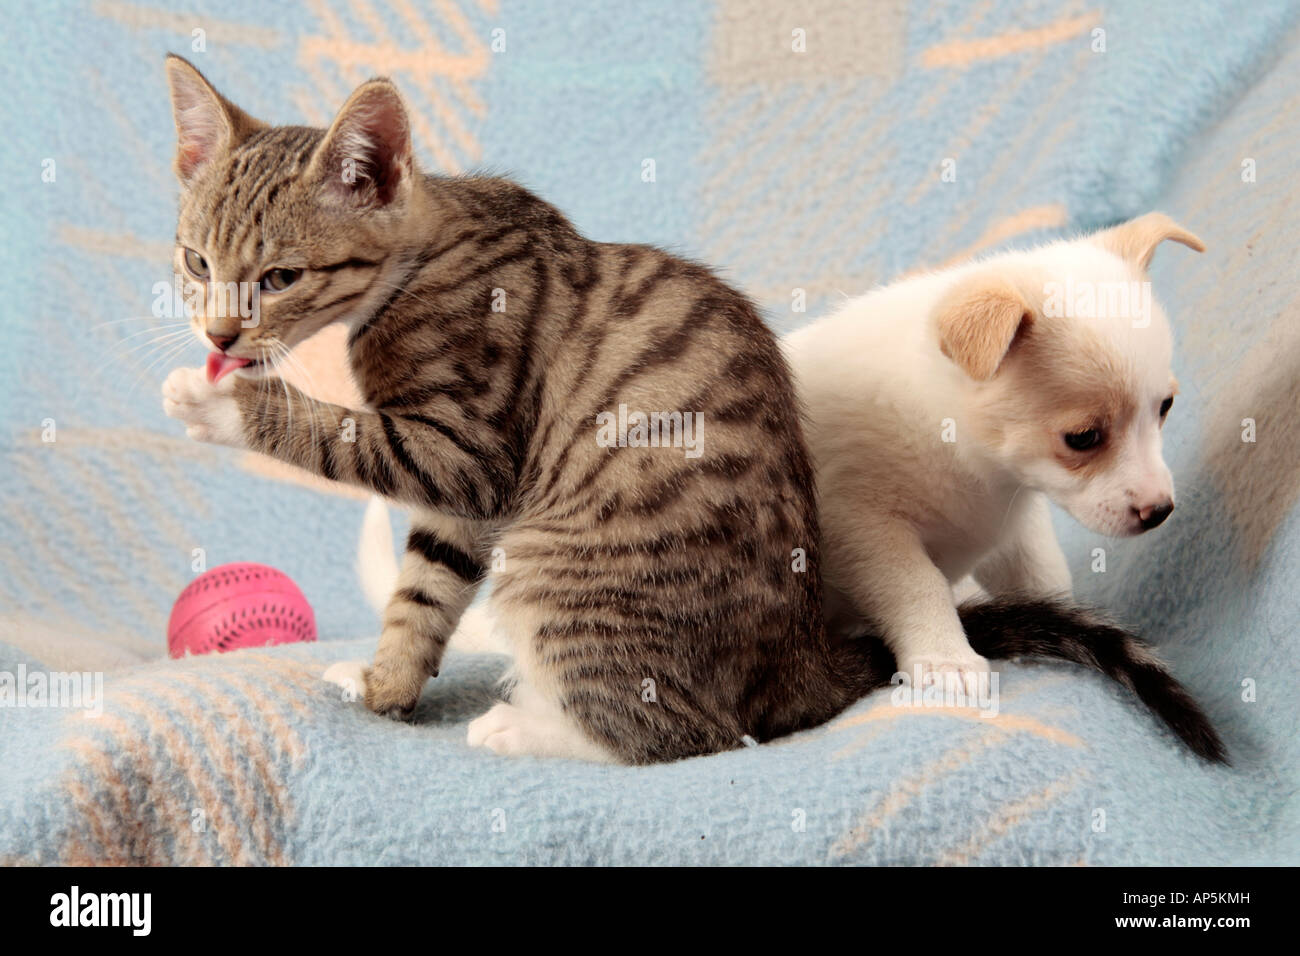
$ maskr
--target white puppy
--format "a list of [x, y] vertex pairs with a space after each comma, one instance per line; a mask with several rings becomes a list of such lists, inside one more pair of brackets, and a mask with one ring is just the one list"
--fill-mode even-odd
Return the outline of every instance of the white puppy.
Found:
[[1051, 528], [1047, 499], [1055, 501], [1084, 525], [1107, 536], [1134, 535], [1159, 525], [1174, 508], [1173, 480], [1161, 454], [1161, 429], [1177, 388], [1170, 369], [1172, 345], [1168, 320], [1151, 296], [1146, 271], [1158, 244], [1167, 238], [1203, 252], [1202, 241], [1161, 214], [1153, 213], [1091, 236], [998, 256], [903, 280], [851, 301], [835, 313], [787, 337], [784, 343], [808, 414], [808, 437], [817, 470], [828, 625], [846, 629], [874, 623], [897, 658], [899, 669], [924, 684], [954, 673], [970, 688], [989, 663], [969, 646], [955, 608], [952, 586], [969, 573], [991, 596], [1061, 597], [1071, 593], [1069, 569]]

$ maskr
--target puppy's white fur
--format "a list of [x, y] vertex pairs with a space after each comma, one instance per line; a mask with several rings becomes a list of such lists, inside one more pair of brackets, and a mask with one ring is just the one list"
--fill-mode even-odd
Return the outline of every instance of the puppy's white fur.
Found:
[[[1161, 453], [1162, 406], [1176, 388], [1170, 369], [1172, 341], [1167, 317], [1149, 294], [1146, 271], [1157, 244], [1168, 238], [1201, 251], [1201, 241], [1158, 212], [1091, 236], [998, 256], [907, 279], [852, 300], [837, 312], [785, 338], [784, 345], [810, 420], [808, 437], [817, 471], [829, 626], [842, 629], [874, 624], [896, 655], [899, 669], [926, 682], [954, 672], [969, 686], [989, 664], [969, 647], [954, 605], [953, 585], [969, 574], [993, 596], [1063, 597], [1072, 590], [1069, 571], [1050, 524], [1049, 498], [1086, 526], [1107, 535], [1137, 534], [1172, 510], [1174, 485]], [[1069, 446], [1092, 430], [1103, 436], [1097, 447], [1079, 452]]]

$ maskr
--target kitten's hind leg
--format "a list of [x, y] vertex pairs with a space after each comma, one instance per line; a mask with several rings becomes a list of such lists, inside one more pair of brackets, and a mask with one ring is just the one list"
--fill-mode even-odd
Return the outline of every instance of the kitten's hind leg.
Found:
[[467, 740], [470, 746], [482, 746], [502, 756], [538, 756], [566, 758], [605, 763], [617, 762], [615, 756], [585, 735], [576, 723], [556, 707], [545, 701], [525, 684], [516, 684], [511, 703], [498, 703], [485, 714], [470, 723]]
[[437, 674], [447, 642], [486, 571], [478, 556], [482, 530], [476, 523], [428, 512], [414, 512], [397, 586], [385, 609], [383, 630], [373, 664], [365, 674], [365, 703], [375, 713], [404, 718], [410, 715], [428, 678]]

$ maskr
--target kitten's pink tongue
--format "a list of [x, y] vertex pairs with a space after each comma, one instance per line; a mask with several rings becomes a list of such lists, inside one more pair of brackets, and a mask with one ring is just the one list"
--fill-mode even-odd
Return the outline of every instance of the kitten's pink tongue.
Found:
[[220, 352], [210, 352], [207, 358], [206, 367], [206, 375], [210, 383], [215, 384], [221, 380], [224, 376], [238, 368], [250, 364], [251, 359], [233, 357]]

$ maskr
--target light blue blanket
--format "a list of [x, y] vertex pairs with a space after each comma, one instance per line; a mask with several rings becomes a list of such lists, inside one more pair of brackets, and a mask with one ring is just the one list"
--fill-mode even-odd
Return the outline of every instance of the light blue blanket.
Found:
[[[639, 4], [531, 0], [450, 0], [191, 3], [194, 15], [135, 0], [39, 4], [7, 22], [0, 53], [4, 79], [1, 420], [5, 433], [0, 590], [0, 676], [84, 670], [105, 675], [99, 711], [0, 706], [0, 863], [106, 862], [383, 863], [1295, 863], [1300, 845], [1297, 667], [1300, 459], [1300, 285], [1295, 268], [1300, 170], [1298, 3], [1066, 2], [771, 4], [756, 0]], [[1065, 666], [1007, 665], [998, 718], [896, 708], [878, 693], [827, 726], [784, 741], [673, 765], [631, 769], [501, 758], [465, 746], [465, 723], [486, 708], [502, 658], [452, 653], [409, 726], [374, 718], [318, 679], [328, 660], [369, 656], [377, 627], [352, 571], [361, 500], [238, 454], [190, 444], [160, 410], [157, 389], [168, 367], [202, 360], [197, 344], [149, 353], [157, 281], [168, 281], [176, 188], [169, 170], [173, 134], [161, 64], [165, 51], [183, 52], [250, 113], [279, 122], [325, 123], [353, 84], [374, 73], [392, 74], [420, 118], [414, 134], [427, 169], [507, 171], [563, 208], [594, 239], [656, 242], [717, 265], [785, 330], [905, 270], [1162, 209], [1204, 238], [1210, 251], [1162, 250], [1152, 280], [1175, 325], [1180, 396], [1165, 434], [1180, 503], [1168, 525], [1138, 540], [1107, 541], [1059, 520], [1080, 595], [1144, 630], [1211, 714], [1234, 757], [1231, 769], [1199, 763], [1125, 693], [1098, 676]], [[322, 643], [175, 662], [163, 660], [166, 615], [194, 568], [241, 559], [273, 564], [294, 576], [316, 608]], [[323, 348], [312, 367], [324, 381], [335, 353]]]

